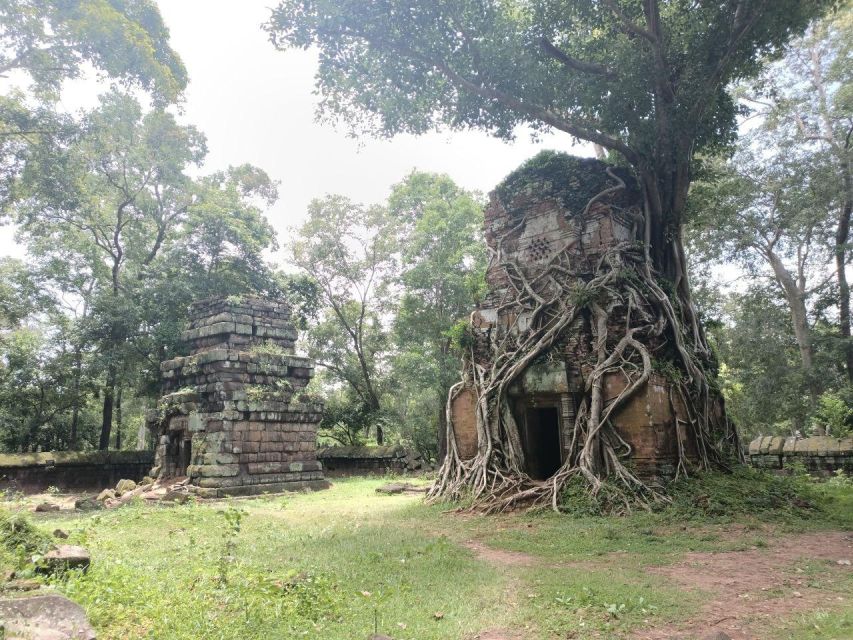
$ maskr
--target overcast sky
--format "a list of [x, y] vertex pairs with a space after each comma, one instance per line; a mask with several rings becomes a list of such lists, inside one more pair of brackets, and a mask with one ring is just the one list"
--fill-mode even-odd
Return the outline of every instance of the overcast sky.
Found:
[[[300, 223], [312, 198], [338, 192], [360, 202], [382, 202], [392, 187], [414, 168], [449, 174], [460, 186], [487, 192], [520, 163], [543, 148], [570, 150], [577, 155], [593, 155], [590, 146], [573, 147], [567, 134], [553, 134], [534, 144], [523, 131], [511, 145], [477, 132], [439, 132], [418, 137], [400, 136], [391, 140], [351, 139], [346, 131], [313, 122], [317, 97], [312, 93], [316, 62], [313, 52], [274, 50], [261, 26], [275, 0], [157, 0], [171, 35], [172, 46], [182, 56], [190, 77], [182, 120], [197, 126], [207, 135], [209, 151], [204, 172], [247, 162], [259, 166], [280, 182], [280, 201], [266, 213], [279, 235], [280, 244], [286, 242], [288, 228]], [[62, 102], [68, 111], [94, 105], [98, 87], [92, 82], [74, 84], [66, 93]], [[15, 245], [11, 228], [0, 228], [0, 254], [23, 256], [23, 248]]]

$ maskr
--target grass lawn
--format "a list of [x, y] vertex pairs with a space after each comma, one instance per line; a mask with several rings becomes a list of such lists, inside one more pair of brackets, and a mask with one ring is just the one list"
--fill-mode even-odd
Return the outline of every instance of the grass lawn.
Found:
[[[780, 536], [812, 531], [849, 530], [853, 521], [853, 491], [848, 487], [820, 489], [832, 498], [824, 509], [807, 517], [699, 516], [676, 510], [614, 518], [537, 513], [485, 517], [450, 513], [441, 507], [424, 505], [419, 496], [380, 496], [374, 489], [388, 479], [339, 479], [325, 492], [170, 506], [136, 504], [91, 514], [40, 514], [32, 520], [46, 532], [60, 527], [70, 534], [69, 542], [86, 545], [94, 559], [87, 575], [72, 573], [53, 585], [84, 606], [102, 640], [138, 638], [236, 640], [307, 638], [349, 640], [367, 638], [375, 629], [398, 640], [467, 640], [488, 629], [511, 630], [510, 638], [539, 639], [642, 636], [643, 632], [697, 616], [710, 596], [700, 589], [685, 589], [653, 568], [677, 564], [690, 552], [750, 551], [759, 554]], [[829, 567], [825, 559], [786, 568], [808, 579], [805, 588], [830, 604], [771, 621], [765, 638], [853, 638], [849, 593], [853, 591], [851, 572]], [[0, 565], [20, 565], [25, 559], [2, 551]]]

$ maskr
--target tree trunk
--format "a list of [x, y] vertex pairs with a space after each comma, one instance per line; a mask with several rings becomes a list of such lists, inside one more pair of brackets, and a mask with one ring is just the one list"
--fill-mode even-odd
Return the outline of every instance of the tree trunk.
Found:
[[73, 392], [72, 418], [71, 422], [70, 433], [69, 449], [76, 450], [78, 443], [79, 420], [80, 400], [80, 392], [82, 372], [82, 350], [79, 346], [75, 348]]
[[117, 375], [116, 366], [112, 363], [108, 365], [106, 382], [104, 388], [104, 395], [102, 413], [102, 420], [99, 444], [99, 450], [107, 450], [109, 447], [113, 420], [114, 398]]
[[805, 292], [798, 286], [793, 277], [776, 254], [768, 248], [765, 253], [772, 268], [776, 279], [783, 292], [789, 308], [796, 340], [799, 348], [802, 370], [808, 386], [812, 409], [817, 405], [820, 389], [813, 371], [814, 350], [805, 301]]
[[115, 399], [116, 429], [115, 446], [116, 450], [121, 450], [122, 442], [123, 415], [122, 410], [122, 403], [123, 385], [119, 384], [117, 388]]
[[851, 214], [853, 207], [853, 177], [850, 170], [849, 162], [845, 162], [843, 175], [844, 181], [844, 197], [839, 216], [835, 239], [835, 256], [837, 277], [839, 286], [839, 317], [840, 331], [843, 342], [846, 369], [849, 383], [853, 384], [853, 342], [851, 335], [850, 289], [846, 274], [846, 250], [849, 237]]

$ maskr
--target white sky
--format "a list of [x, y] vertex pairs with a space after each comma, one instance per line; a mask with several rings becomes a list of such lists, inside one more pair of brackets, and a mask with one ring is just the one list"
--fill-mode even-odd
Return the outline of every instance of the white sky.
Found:
[[[534, 144], [524, 132], [510, 145], [478, 132], [440, 132], [418, 137], [400, 136], [389, 141], [370, 139], [352, 140], [345, 131], [315, 123], [313, 81], [316, 64], [314, 53], [295, 50], [276, 52], [261, 28], [276, 0], [157, 0], [171, 35], [172, 47], [182, 56], [190, 77], [182, 121], [195, 125], [207, 135], [209, 151], [204, 173], [247, 162], [259, 166], [280, 182], [280, 201], [266, 213], [279, 235], [279, 244], [287, 243], [287, 229], [301, 222], [311, 199], [330, 193], [339, 193], [361, 202], [379, 202], [386, 198], [391, 187], [414, 168], [448, 174], [461, 186], [486, 192], [526, 159], [545, 148], [569, 150], [578, 155], [593, 155], [590, 146], [573, 147], [567, 134], [553, 134]], [[70, 86], [63, 97], [65, 108], [71, 110], [94, 105], [98, 87], [91, 81]], [[12, 228], [0, 226], [0, 255], [23, 256], [24, 248], [14, 242]]]

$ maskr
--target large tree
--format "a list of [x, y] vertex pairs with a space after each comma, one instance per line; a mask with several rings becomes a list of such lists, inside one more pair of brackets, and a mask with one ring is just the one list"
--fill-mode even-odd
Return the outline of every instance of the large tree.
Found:
[[439, 459], [446, 453], [446, 415], [444, 403], [450, 389], [458, 378], [459, 353], [454, 340], [454, 329], [468, 318], [484, 286], [485, 250], [481, 238], [483, 223], [483, 203], [478, 196], [457, 186], [448, 176], [415, 171], [394, 187], [388, 202], [388, 208], [395, 225], [400, 249], [400, 272], [397, 278], [401, 295], [394, 323], [397, 350], [393, 359], [393, 374], [398, 383], [394, 403], [405, 427], [407, 439], [425, 455], [435, 456], [437, 439]]
[[200, 166], [206, 151], [204, 136], [193, 127], [179, 124], [170, 113], [158, 107], [146, 112], [133, 97], [115, 90], [102, 97], [100, 106], [83, 117], [78, 132], [62, 149], [45, 143], [32, 148], [13, 211], [20, 226], [19, 236], [27, 245], [36, 268], [56, 293], [72, 296], [81, 310], [73, 359], [75, 375], [82, 373], [84, 350], [100, 374], [98, 389], [102, 407], [99, 446], [106, 449], [114, 432], [120, 445], [123, 391], [154, 392], [157, 385], [160, 361], [175, 353], [189, 301], [205, 296], [277, 291], [279, 286], [261, 254], [274, 245], [274, 233], [261, 211], [278, 197], [276, 184], [262, 171], [246, 164], [196, 179], [189, 172]]
[[389, 218], [384, 208], [379, 206], [365, 207], [340, 196], [328, 196], [310, 203], [307, 221], [297, 230], [290, 247], [294, 263], [316, 282], [320, 304], [323, 308], [321, 320], [308, 335], [309, 353], [340, 383], [345, 384], [354, 400], [350, 404], [359, 424], [374, 424], [377, 443], [383, 444], [382, 407], [383, 364], [389, 351], [388, 331], [383, 320], [383, 311], [388, 309], [389, 297], [381, 290], [393, 268], [395, 243]]
[[[594, 280], [596, 304], [579, 305], [570, 296], [572, 283], [549, 271], [561, 291], [521, 292], [517, 306], [532, 305], [541, 321], [506, 356], [509, 369], [491, 372], [477, 383], [484, 418], [478, 417], [479, 452], [471, 464], [449, 455], [438, 486], [439, 493], [453, 497], [469, 487], [478, 495], [507, 491], [504, 505], [526, 496], [555, 502], [563, 481], [579, 471], [597, 492], [606, 476], [620, 477], [633, 487], [644, 486], [620, 461], [607, 419], [649, 378], [650, 356], [644, 342], [662, 337], [673, 346], [672, 360], [687, 382], [682, 388], [705, 462], [720, 461], [720, 443], [733, 437], [724, 415], [717, 410], [713, 359], [691, 298], [682, 234], [695, 153], [727, 146], [736, 137], [736, 105], [727, 89], [732, 81], [758, 73], [764, 60], [779, 53], [786, 41], [832, 4], [831, 0], [726, 0], [553, 0], [538, 2], [464, 0], [450, 3], [428, 3], [403, 0], [284, 0], [274, 11], [266, 29], [279, 48], [316, 46], [320, 51], [317, 78], [321, 115], [343, 118], [353, 129], [381, 135], [425, 132], [439, 125], [483, 129], [503, 138], [512, 138], [519, 125], [558, 130], [608, 149], [613, 161], [631, 166], [645, 202], [640, 215], [641, 264], [631, 268], [640, 287], [623, 280], [619, 269], [604, 266]], [[589, 314], [597, 353], [575, 429], [581, 445], [547, 487], [510, 492], [525, 481], [515, 427], [503, 391], [525, 365], [551, 346], [578, 314]], [[608, 368], [627, 360], [641, 373], [631, 377], [628, 392], [605, 408], [601, 387]], [[623, 303], [634, 295], [658, 319], [608, 336], [608, 317], [631, 316], [631, 304]], [[625, 188], [625, 183], [611, 172], [600, 196]], [[633, 249], [624, 246], [623, 258], [634, 264]], [[609, 296], [617, 284], [627, 295]]]
[[794, 153], [786, 145], [781, 148], [773, 147], [767, 136], [760, 136], [753, 142], [761, 142], [764, 148], [756, 153], [747, 148], [740, 149], [729, 164], [709, 163], [705, 179], [697, 183], [691, 195], [691, 208], [696, 210], [690, 229], [695, 251], [693, 259], [738, 266], [748, 278], [760, 283], [769, 279], [786, 303], [800, 356], [799, 366], [810, 391], [812, 407], [816, 406], [825, 378], [816, 370], [812, 307], [816, 301], [829, 292], [834, 272], [828, 265], [832, 262], [834, 241], [833, 216], [814, 195], [816, 190], [813, 158]]
[[800, 164], [800, 181], [809, 198], [805, 208], [810, 208], [830, 226], [833, 232], [824, 246], [830, 247], [833, 255], [840, 334], [848, 380], [853, 384], [853, 340], [851, 334], [850, 288], [847, 276], [850, 259], [850, 224], [853, 211], [853, 114], [853, 63], [851, 59], [853, 36], [853, 3], [842, 3], [846, 10], [814, 24], [804, 36], [792, 42], [782, 59], [766, 68], [759, 78], [742, 89], [743, 102], [750, 108], [752, 118], [760, 118], [761, 125], [753, 135], [753, 146], [760, 149], [766, 165], [781, 163]]
[[88, 66], [102, 78], [146, 91], [157, 104], [168, 104], [177, 100], [187, 83], [186, 71], [179, 57], [169, 45], [169, 33], [154, 2], [144, 0], [0, 0], [0, 74], [6, 90], [0, 97], [0, 202], [14, 197], [13, 185], [22, 168], [31, 144], [52, 141], [57, 145], [73, 131], [73, 123], [53, 110], [64, 82], [84, 75]]

